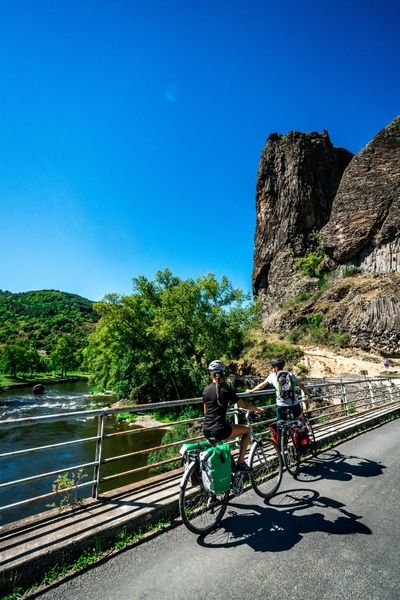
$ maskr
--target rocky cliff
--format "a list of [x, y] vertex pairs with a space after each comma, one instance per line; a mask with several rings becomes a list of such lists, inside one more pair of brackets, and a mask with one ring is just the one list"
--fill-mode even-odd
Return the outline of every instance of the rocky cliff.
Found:
[[[292, 132], [284, 136], [273, 134], [268, 139], [260, 160], [256, 192], [257, 214], [254, 255], [253, 292], [262, 300], [264, 329], [288, 332], [307, 323], [316, 313], [328, 330], [346, 333], [350, 344], [365, 349], [390, 354], [400, 354], [400, 116], [389, 125], [384, 129], [356, 156], [345, 150], [333, 146], [326, 132], [309, 134]], [[299, 266], [299, 256], [317, 260], [319, 270], [306, 274]], [[285, 301], [291, 303], [291, 308], [285, 308]]]
[[321, 231], [321, 245], [328, 255], [340, 263], [348, 262], [359, 267], [361, 270], [375, 273], [400, 272], [400, 115], [387, 127], [380, 132], [350, 163], [344, 173], [334, 200], [329, 221]]
[[295, 259], [306, 254], [311, 249], [315, 249], [318, 242], [316, 235], [329, 220], [333, 201], [345, 168], [353, 156], [350, 152], [332, 145], [327, 132], [306, 134], [298, 132], [292, 132], [285, 136], [274, 134], [269, 137], [261, 157], [258, 173], [256, 195], [256, 226], [253, 275], [253, 292], [262, 298], [266, 316], [273, 311], [277, 303], [302, 291], [314, 290], [317, 282], [302, 278], [295, 267]]

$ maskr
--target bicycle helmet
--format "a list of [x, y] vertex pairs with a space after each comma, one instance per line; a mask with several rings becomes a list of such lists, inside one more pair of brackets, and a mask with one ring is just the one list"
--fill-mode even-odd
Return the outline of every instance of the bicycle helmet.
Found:
[[283, 368], [285, 364], [285, 360], [281, 358], [275, 358], [271, 360], [271, 363], [272, 367], [278, 367], [279, 369]]
[[209, 371], [217, 373], [223, 373], [225, 370], [225, 366], [223, 362], [219, 360], [214, 360], [209, 364], [208, 369]]

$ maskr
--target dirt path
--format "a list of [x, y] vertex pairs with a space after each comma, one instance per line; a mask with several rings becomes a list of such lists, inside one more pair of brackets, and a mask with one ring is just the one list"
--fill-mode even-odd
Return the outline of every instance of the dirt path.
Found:
[[400, 359], [387, 359], [389, 366], [385, 366], [385, 359], [377, 355], [367, 354], [348, 349], [342, 349], [339, 354], [326, 348], [312, 347], [303, 348], [304, 354], [304, 359], [300, 362], [304, 363], [308, 370], [307, 377], [331, 377], [347, 375], [366, 375], [369, 377], [394, 374], [395, 371], [400, 372]]

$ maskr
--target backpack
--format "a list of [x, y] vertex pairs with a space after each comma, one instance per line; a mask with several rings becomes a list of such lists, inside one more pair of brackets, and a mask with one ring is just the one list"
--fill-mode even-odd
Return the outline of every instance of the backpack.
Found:
[[213, 494], [220, 494], [230, 489], [231, 485], [231, 477], [232, 473], [231, 460], [231, 456], [229, 444], [220, 444], [200, 453], [202, 485], [207, 492]]
[[290, 375], [287, 371], [278, 371], [276, 375], [277, 377], [277, 391], [279, 396], [285, 401], [291, 400], [290, 401], [294, 402], [295, 398], [295, 385], [293, 380]]

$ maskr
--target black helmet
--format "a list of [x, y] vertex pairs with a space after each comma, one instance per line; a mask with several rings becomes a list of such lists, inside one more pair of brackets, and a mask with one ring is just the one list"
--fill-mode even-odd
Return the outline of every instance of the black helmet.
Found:
[[271, 360], [271, 364], [273, 368], [274, 367], [283, 368], [285, 364], [285, 360], [281, 358], [275, 358]]

